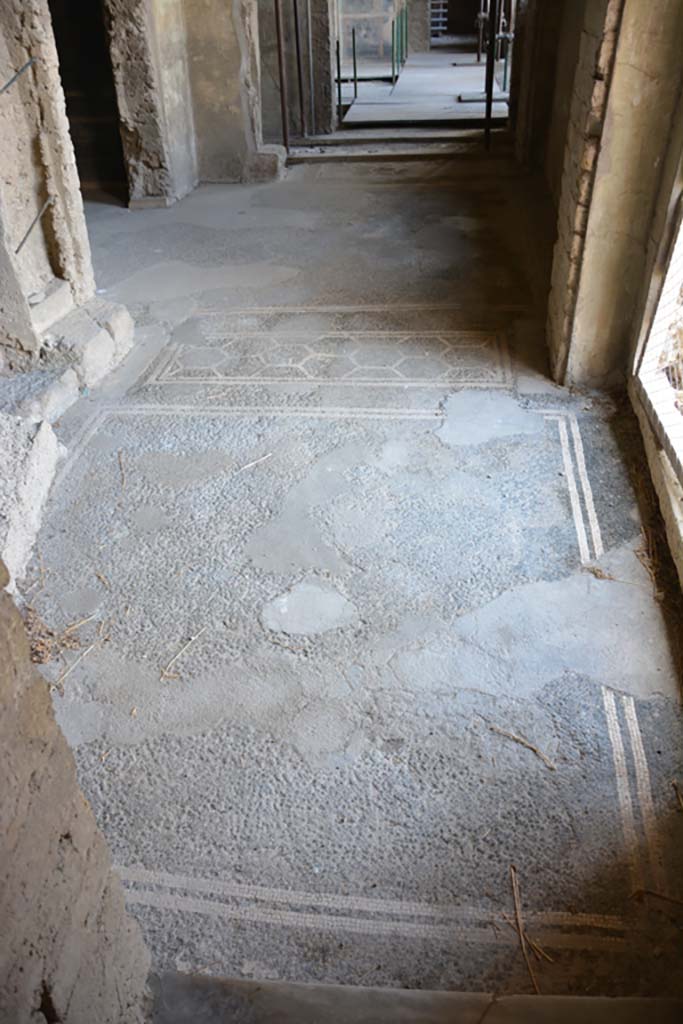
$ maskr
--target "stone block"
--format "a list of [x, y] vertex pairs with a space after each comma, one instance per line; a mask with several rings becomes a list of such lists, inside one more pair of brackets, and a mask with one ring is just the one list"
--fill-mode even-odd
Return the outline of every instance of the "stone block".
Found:
[[42, 335], [55, 323], [60, 320], [70, 312], [74, 306], [73, 294], [67, 281], [55, 278], [48, 286], [39, 293], [29, 296], [29, 303], [31, 320], [36, 333]]
[[49, 424], [45, 422], [35, 424], [14, 416], [0, 414], [0, 554], [8, 569], [12, 583], [24, 573], [40, 523], [43, 509], [58, 463], [65, 452]]

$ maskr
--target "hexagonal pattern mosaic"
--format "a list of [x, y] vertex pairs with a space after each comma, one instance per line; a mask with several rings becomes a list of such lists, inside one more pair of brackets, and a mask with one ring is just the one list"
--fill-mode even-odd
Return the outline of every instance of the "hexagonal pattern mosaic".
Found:
[[511, 380], [505, 338], [497, 331], [321, 331], [317, 333], [222, 332], [209, 322], [202, 325], [203, 343], [173, 345], [148, 378], [149, 383], [219, 382], [246, 383], [309, 381], [319, 384], [442, 386], [452, 384], [508, 386]]

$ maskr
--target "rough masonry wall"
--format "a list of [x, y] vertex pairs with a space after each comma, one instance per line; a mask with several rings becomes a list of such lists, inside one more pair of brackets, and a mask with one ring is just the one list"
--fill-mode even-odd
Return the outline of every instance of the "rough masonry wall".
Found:
[[656, 4], [644, 4], [639, 0], [588, 0], [565, 157], [558, 237], [554, 262], [548, 324], [549, 340], [555, 375], [566, 382], [599, 386], [614, 382], [627, 373], [634, 318], [643, 281], [646, 247], [659, 190], [661, 173], [683, 78], [683, 6], [679, 0], [661, 0]]
[[[2, 264], [3, 306], [8, 305], [9, 323], [0, 325], [0, 345], [33, 353], [39, 342], [30, 327], [26, 304], [16, 300], [19, 293], [25, 298], [38, 292], [56, 276], [67, 280], [77, 304], [88, 300], [94, 293], [94, 280], [77, 170], [69, 130], [47, 0], [0, 0], [0, 73], [3, 83], [32, 57], [36, 62], [2, 95], [0, 105], [0, 216], [5, 242]], [[18, 255], [16, 249], [47, 198], [52, 201]], [[9, 301], [3, 294], [7, 286]]]
[[[55, 721], [46, 683], [31, 664], [23, 623], [9, 595], [0, 592], [0, 794], [0, 921], [0, 1019], [15, 1024], [36, 1024], [47, 1021], [68, 1024], [143, 1024], [147, 1002], [146, 981], [150, 961], [136, 924], [126, 914], [120, 882], [112, 873], [107, 848], [77, 783], [73, 758]], [[0, 587], [7, 583], [6, 571], [0, 562]]]
[[[145, 0], [105, 0], [112, 66], [117, 96], [123, 145], [131, 199], [134, 203], [155, 198], [172, 200], [188, 192], [194, 185], [194, 173], [182, 163], [180, 168], [174, 167], [172, 153], [184, 145], [181, 134], [186, 118], [181, 116], [180, 123], [172, 128], [168, 123], [163, 97], [163, 85], [178, 74], [173, 52], [177, 34], [177, 23], [172, 25], [171, 39], [164, 48], [171, 56], [171, 68], [163, 79], [160, 71], [161, 51], [158, 46], [155, 19], [156, 4]], [[175, 13], [176, 3], [167, 4], [169, 22]], [[169, 109], [178, 115], [177, 92], [176, 103], [169, 102]], [[185, 148], [192, 145], [192, 138], [184, 140]]]
[[545, 175], [556, 209], [559, 207], [563, 174], [565, 146], [574, 91], [574, 84], [585, 14], [586, 0], [574, 0], [564, 5], [560, 27], [550, 123], [544, 165]]
[[565, 142], [564, 165], [558, 216], [558, 237], [555, 245], [548, 312], [547, 335], [554, 376], [560, 381], [565, 375], [584, 248], [588, 212], [591, 200], [622, 10], [624, 0], [586, 0]]

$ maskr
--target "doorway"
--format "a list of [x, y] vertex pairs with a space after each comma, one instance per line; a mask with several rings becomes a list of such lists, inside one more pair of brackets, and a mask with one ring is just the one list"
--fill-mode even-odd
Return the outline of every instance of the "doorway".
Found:
[[444, 127], [481, 127], [487, 118], [487, 80], [491, 94], [491, 122], [501, 125], [507, 121], [516, 0], [450, 0], [447, 4], [442, 0], [363, 0], [343, 0], [339, 7], [337, 92], [339, 125], [343, 128]]
[[119, 125], [119, 115], [103, 9], [102, 0], [48, 0], [60, 65], [60, 72], [65, 95], [67, 113], [83, 195], [92, 198], [105, 196], [126, 204], [129, 192]]
[[638, 395], [647, 410], [650, 422], [679, 479], [683, 484], [683, 202], [679, 202], [676, 235], [653, 322], [636, 372], [636, 386]]

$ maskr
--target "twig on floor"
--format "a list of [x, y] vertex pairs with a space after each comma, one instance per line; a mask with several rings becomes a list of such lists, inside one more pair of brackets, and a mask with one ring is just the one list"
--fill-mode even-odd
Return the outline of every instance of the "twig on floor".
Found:
[[676, 780], [672, 780], [672, 784], [680, 810], [683, 811], [683, 794]]
[[111, 589], [110, 584], [106, 577], [101, 573], [95, 570], [95, 575], [97, 579], [99, 579], [102, 583], [107, 589]]
[[641, 902], [646, 897], [652, 897], [671, 904], [683, 907], [683, 900], [678, 899], [656, 891], [648, 889], [640, 889], [635, 891], [631, 894], [631, 898]]
[[123, 462], [123, 454], [120, 449], [118, 452], [118, 462], [120, 471], [121, 481], [121, 490], [125, 490], [126, 481], [126, 477], [125, 470]]
[[30, 651], [31, 661], [36, 664], [47, 664], [55, 658], [61, 656], [64, 650], [74, 650], [82, 647], [79, 637], [73, 632], [78, 624], [59, 633], [47, 626], [35, 610], [34, 606], [27, 603], [25, 615], [26, 628], [30, 643]]
[[169, 662], [161, 672], [160, 679], [165, 680], [163, 679], [178, 678], [175, 674], [170, 675], [170, 669], [187, 649], [205, 632], [209, 625], [205, 625], [198, 633], [191, 637], [189, 639]]
[[514, 903], [516, 928], [518, 935], [520, 946], [533, 987], [536, 994], [540, 996], [540, 989], [529, 957], [521, 909], [521, 903], [517, 875], [517, 871], [515, 865], [510, 865], [510, 876]]
[[[532, 940], [525, 930], [524, 937], [529, 947], [539, 961], [543, 959], [550, 963], [555, 963], [554, 958], [543, 949], [538, 942]], [[517, 933], [517, 926], [507, 913], [503, 912], [502, 916], [506, 923]]]
[[599, 566], [589, 565], [584, 565], [581, 570], [592, 575], [597, 579], [616, 582], [623, 585], [628, 585], [636, 587], [643, 587], [649, 589], [646, 584], [643, 584], [636, 581], [631, 581], [618, 578], [600, 568]]
[[642, 541], [639, 547], [635, 549], [635, 554], [641, 564], [646, 570], [651, 580], [654, 596], [657, 601], [661, 602], [664, 598], [663, 592], [659, 590], [657, 583], [658, 573], [661, 564], [658, 556], [655, 536], [652, 529], [647, 526], [643, 526], [642, 533]]
[[232, 475], [233, 477], [244, 471], [257, 465], [271, 458], [273, 454], [272, 452], [258, 459], [248, 463], [244, 465], [235, 471]]
[[556, 766], [540, 749], [526, 739], [515, 734], [502, 729], [490, 723], [489, 728], [494, 732], [513, 741], [531, 751], [552, 771], [556, 771]]
[[95, 618], [95, 614], [94, 614], [82, 619], [66, 627], [63, 631], [62, 635], [65, 636], [69, 634], [83, 625]]
[[617, 581], [615, 577], [600, 568], [600, 567], [592, 565], [583, 565], [581, 570], [592, 575], [597, 579], [604, 580]]
[[65, 695], [63, 685], [65, 680], [70, 674], [97, 645], [99, 641], [95, 641], [61, 674], [54, 685], [54, 688], [59, 690], [61, 696]]

